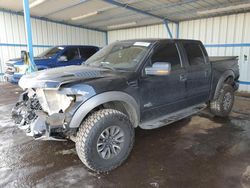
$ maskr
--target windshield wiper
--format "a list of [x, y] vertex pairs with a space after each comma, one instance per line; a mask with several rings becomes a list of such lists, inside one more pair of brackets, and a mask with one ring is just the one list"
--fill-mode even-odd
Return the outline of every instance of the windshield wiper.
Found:
[[104, 65], [105, 64], [100, 64], [98, 67], [109, 69], [113, 71], [116, 71], [116, 69], [111, 66], [110, 66], [106, 64]]
[[109, 65], [109, 62], [101, 61], [103, 62], [101, 62], [96, 66], [99, 67], [109, 69], [113, 71], [116, 71], [116, 69]]
[[86, 63], [82, 65], [93, 67], [104, 68], [109, 69], [113, 71], [116, 71], [116, 68], [113, 68], [113, 67], [109, 65], [110, 64], [106, 62], [102, 62], [98, 64], [92, 63]]

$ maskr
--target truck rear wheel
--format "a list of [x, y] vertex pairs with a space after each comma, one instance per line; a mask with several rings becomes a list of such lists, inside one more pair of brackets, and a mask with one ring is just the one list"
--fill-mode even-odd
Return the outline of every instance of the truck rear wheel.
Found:
[[119, 166], [125, 161], [129, 154], [133, 146], [134, 140], [134, 129], [129, 119], [126, 115], [119, 111], [111, 109], [104, 109], [93, 113], [83, 122], [77, 134], [76, 143], [76, 150], [79, 157], [84, 164], [89, 168], [94, 171], [99, 172], [107, 172], [114, 169]]
[[215, 115], [220, 117], [224, 117], [228, 116], [231, 111], [232, 107], [233, 107], [234, 99], [234, 90], [232, 86], [228, 84], [224, 84], [220, 91], [217, 99], [210, 102], [210, 111]]

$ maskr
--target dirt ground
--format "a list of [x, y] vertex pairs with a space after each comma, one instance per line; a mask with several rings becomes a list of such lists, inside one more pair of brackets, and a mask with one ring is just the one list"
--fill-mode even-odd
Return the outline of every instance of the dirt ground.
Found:
[[0, 187], [130, 187], [174, 187], [195, 188], [193, 187], [222, 188], [236, 188], [241, 187], [245, 188], [250, 187], [250, 98], [244, 97], [236, 97], [234, 108], [229, 118], [223, 119], [212, 117], [208, 112], [203, 112], [198, 115], [185, 119], [165, 127], [154, 130], [146, 130], [136, 129], [136, 139], [134, 148], [129, 158], [122, 166], [108, 174], [97, 174], [90, 171], [82, 164], [76, 153], [74, 142], [36, 141], [28, 137], [11, 122], [10, 115], [11, 110], [21, 90], [15, 86], [7, 84], [0, 84]]

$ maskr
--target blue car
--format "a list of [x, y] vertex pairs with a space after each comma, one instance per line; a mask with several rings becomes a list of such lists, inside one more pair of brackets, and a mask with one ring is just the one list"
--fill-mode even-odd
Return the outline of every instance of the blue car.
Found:
[[[33, 59], [36, 65], [38, 70], [41, 70], [50, 68], [66, 66], [75, 65], [80, 65], [86, 61], [89, 57], [96, 53], [99, 49], [98, 47], [94, 46], [78, 46], [67, 45], [63, 46], [56, 46], [49, 49], [45, 51]], [[9, 60], [6, 64], [6, 71], [4, 75], [5, 80], [9, 82], [14, 84], [18, 83], [18, 82], [22, 75], [26, 73], [27, 66], [21, 58], [17, 58], [19, 59], [13, 59]]]

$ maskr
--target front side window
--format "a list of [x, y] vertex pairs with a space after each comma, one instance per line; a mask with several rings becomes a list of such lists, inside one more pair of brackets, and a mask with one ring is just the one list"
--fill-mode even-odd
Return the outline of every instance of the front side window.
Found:
[[128, 42], [124, 41], [122, 42], [116, 42], [105, 47], [99, 51], [91, 57], [86, 61], [86, 65], [91, 66], [112, 68], [113, 69], [118, 69], [125, 70], [134, 71], [139, 64], [140, 61], [144, 56], [149, 48], [149, 47], [151, 43], [145, 42]]
[[65, 52], [62, 53], [62, 56], [65, 56], [68, 62], [69, 61], [76, 59], [80, 59], [79, 52], [78, 53], [78, 48], [68, 48], [70, 49], [66, 49]]
[[192, 66], [196, 66], [205, 64], [205, 60], [203, 55], [202, 50], [199, 44], [197, 43], [184, 43], [183, 45], [184, 49], [186, 52], [189, 63]]
[[179, 55], [178, 50], [175, 43], [167, 43], [163, 44], [160, 44], [156, 49], [153, 54], [151, 58], [151, 64], [155, 63], [156, 62], [166, 62], [171, 64], [171, 69], [174, 70], [179, 69], [181, 68], [181, 64]]

